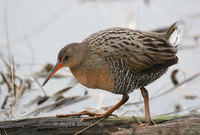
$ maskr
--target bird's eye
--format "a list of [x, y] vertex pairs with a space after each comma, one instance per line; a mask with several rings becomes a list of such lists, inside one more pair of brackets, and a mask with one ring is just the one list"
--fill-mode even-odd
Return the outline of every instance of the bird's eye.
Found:
[[71, 56], [72, 55], [67, 55], [63, 58], [66, 60], [68, 60]]

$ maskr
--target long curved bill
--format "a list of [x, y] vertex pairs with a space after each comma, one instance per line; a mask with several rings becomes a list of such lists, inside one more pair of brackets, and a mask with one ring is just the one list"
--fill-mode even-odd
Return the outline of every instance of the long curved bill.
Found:
[[48, 81], [59, 69], [63, 67], [62, 63], [58, 62], [57, 63], [50, 72], [49, 74], [43, 83], [42, 86], [44, 86]]

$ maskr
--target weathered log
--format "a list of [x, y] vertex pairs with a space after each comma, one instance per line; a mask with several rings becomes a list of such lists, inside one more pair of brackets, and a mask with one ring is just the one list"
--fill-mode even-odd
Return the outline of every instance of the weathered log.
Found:
[[[153, 117], [153, 120], [159, 124], [155, 125], [146, 127], [138, 127], [138, 125], [134, 118], [130, 117], [110, 118], [100, 122], [83, 132], [82, 134], [111, 134], [115, 135], [128, 134], [153, 134], [157, 135], [164, 134], [200, 134], [200, 115], [191, 116], [171, 116]], [[49, 117], [43, 117], [39, 118], [33, 118], [17, 120], [3, 121], [0, 122], [0, 134], [3, 135], [17, 135], [15, 134], [22, 135], [52, 135], [69, 134], [73, 134], [93, 124], [98, 120], [86, 121], [81, 121], [80, 122], [81, 118], [77, 118]], [[140, 118], [140, 120], [144, 121], [144, 118]]]

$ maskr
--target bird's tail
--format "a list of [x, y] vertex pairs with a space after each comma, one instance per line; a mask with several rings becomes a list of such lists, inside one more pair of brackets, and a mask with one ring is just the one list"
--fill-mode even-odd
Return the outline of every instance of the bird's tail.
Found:
[[165, 36], [165, 38], [169, 41], [171, 45], [176, 47], [180, 44], [183, 34], [183, 24], [180, 22], [175, 22], [169, 29]]

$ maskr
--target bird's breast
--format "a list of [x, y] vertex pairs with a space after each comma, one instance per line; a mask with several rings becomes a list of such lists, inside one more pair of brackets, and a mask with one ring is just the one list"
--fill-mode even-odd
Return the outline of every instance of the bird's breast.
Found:
[[89, 88], [100, 89], [101, 89], [112, 92], [114, 91], [114, 83], [111, 76], [108, 65], [107, 63], [98, 59], [95, 59], [95, 61], [86, 61], [86, 60], [79, 66], [75, 68], [70, 68], [71, 71], [74, 76], [78, 81], [80, 83], [85, 86]]

